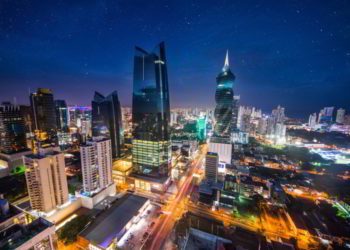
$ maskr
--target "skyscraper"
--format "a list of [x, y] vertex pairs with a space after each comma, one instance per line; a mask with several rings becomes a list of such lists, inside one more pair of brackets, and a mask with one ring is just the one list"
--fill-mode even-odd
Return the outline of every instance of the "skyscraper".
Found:
[[281, 144], [285, 143], [286, 128], [285, 121], [285, 110], [283, 107], [279, 106], [277, 108], [272, 110], [272, 114], [269, 117], [267, 121], [267, 136], [276, 144]]
[[208, 152], [206, 156], [205, 171], [205, 176], [206, 180], [213, 182], [217, 182], [218, 170], [219, 158], [217, 153], [209, 152]]
[[219, 139], [222, 141], [230, 142], [230, 138], [233, 127], [233, 118], [236, 122], [236, 116], [233, 116], [233, 106], [234, 102], [233, 83], [235, 79], [234, 74], [230, 71], [229, 64], [228, 51], [226, 55], [224, 67], [217, 77], [216, 79], [217, 85], [215, 96], [216, 104], [215, 113], [215, 117], [216, 123], [214, 129], [214, 134], [213, 139]]
[[84, 191], [89, 193], [96, 192], [107, 187], [113, 183], [112, 176], [112, 156], [111, 139], [104, 139], [102, 140], [97, 140], [88, 142], [80, 147], [81, 157], [81, 161], [83, 181], [83, 187]]
[[50, 212], [58, 206], [62, 205], [68, 201], [68, 188], [67, 179], [65, 173], [65, 167], [64, 154], [56, 151], [52, 148], [43, 149], [37, 154], [35, 154], [24, 156], [24, 162], [26, 169], [25, 173], [30, 202], [33, 209], [43, 212]]
[[233, 131], [237, 130], [238, 128], [238, 119], [239, 107], [239, 103], [240, 97], [239, 95], [235, 95], [233, 98], [233, 105], [232, 122], [232, 127]]
[[24, 120], [25, 128], [26, 133], [30, 133], [33, 132], [33, 115], [32, 110], [30, 105], [20, 105], [20, 109], [22, 116]]
[[68, 109], [65, 100], [56, 100], [54, 101], [55, 105], [56, 117], [57, 127], [59, 130], [64, 131], [68, 130]]
[[55, 108], [53, 93], [50, 89], [42, 88], [38, 88], [37, 92], [31, 93], [30, 97], [30, 101], [33, 114], [33, 125], [35, 130], [39, 132], [43, 132], [47, 134], [49, 138], [54, 137], [57, 129], [56, 113]]
[[308, 126], [312, 129], [314, 129], [316, 127], [317, 123], [317, 114], [315, 113], [311, 114], [309, 117]]
[[112, 154], [113, 158], [121, 157], [122, 151], [122, 147], [124, 143], [124, 134], [122, 120], [122, 116], [120, 104], [117, 92], [116, 90], [106, 97], [96, 91], [92, 103], [92, 137], [102, 137], [111, 139], [112, 150]]
[[173, 126], [175, 124], [177, 124], [178, 114], [176, 111], [172, 111], [170, 117], [170, 125]]
[[152, 176], [168, 176], [170, 165], [170, 149], [169, 128], [170, 112], [167, 67], [164, 42], [161, 42], [152, 52], [148, 52], [138, 47], [135, 48], [134, 65], [133, 94], [133, 108], [132, 112], [133, 126], [133, 147], [132, 151], [133, 159], [133, 166], [135, 171], [140, 174]]
[[224, 66], [222, 70], [219, 74], [216, 79], [217, 85], [215, 96], [216, 104], [214, 115], [216, 121], [213, 135], [210, 139], [209, 152], [217, 153], [221, 163], [231, 164], [232, 156], [232, 139], [231, 135], [234, 130], [233, 122], [237, 123], [237, 114], [235, 115], [233, 114], [234, 110], [234, 102], [233, 83], [235, 79], [234, 75], [231, 71], [229, 67], [229, 62], [228, 51], [226, 54]]
[[328, 124], [332, 123], [333, 119], [333, 117], [334, 107], [326, 107], [324, 108], [320, 111], [318, 119], [318, 123]]
[[12, 104], [8, 102], [5, 102], [0, 105], [0, 152], [8, 154], [18, 152], [26, 148], [26, 141], [25, 126], [24, 119], [20, 110], [20, 107]]
[[345, 109], [341, 108], [340, 107], [337, 111], [336, 116], [336, 122], [342, 124], [344, 123], [345, 113], [346, 113]]
[[198, 118], [196, 122], [197, 135], [197, 139], [202, 142], [204, 142], [206, 139], [207, 133], [206, 128], [207, 124], [207, 120], [206, 116], [204, 116], [199, 118]]

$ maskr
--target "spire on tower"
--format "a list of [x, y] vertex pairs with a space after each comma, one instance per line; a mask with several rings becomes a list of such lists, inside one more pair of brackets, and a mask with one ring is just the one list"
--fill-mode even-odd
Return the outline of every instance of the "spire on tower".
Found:
[[227, 70], [229, 67], [229, 58], [228, 49], [226, 52], [225, 62], [224, 65], [223, 70]]

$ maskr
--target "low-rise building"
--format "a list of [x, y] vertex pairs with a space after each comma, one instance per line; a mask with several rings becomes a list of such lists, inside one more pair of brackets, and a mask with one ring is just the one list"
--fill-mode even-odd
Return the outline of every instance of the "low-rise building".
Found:
[[78, 235], [78, 244], [83, 248], [93, 250], [115, 249], [116, 244], [133, 224], [138, 223], [140, 218], [140, 214], [148, 208], [150, 201], [146, 198], [139, 196], [127, 194], [125, 196], [111, 204], [109, 208], [98, 215], [93, 222]]
[[9, 154], [0, 152], [0, 178], [3, 177], [14, 174], [23, 173], [25, 169], [23, 159], [23, 157], [32, 153], [32, 151], [28, 150], [23, 150], [23, 151], [11, 153]]
[[0, 198], [0, 249], [8, 250], [13, 249], [19, 250], [38, 249], [52, 250], [57, 249], [56, 243], [55, 226], [48, 221], [42, 218], [36, 218], [31, 215], [8, 203], [7, 200]]
[[127, 177], [131, 174], [133, 169], [131, 160], [124, 159], [120, 159], [113, 162], [112, 175], [113, 179], [117, 186], [122, 186], [126, 185], [127, 181]]
[[186, 240], [183, 248], [181, 249], [185, 250], [200, 249], [213, 250], [222, 249], [226, 249], [225, 245], [226, 246], [232, 246], [232, 241], [212, 234], [207, 233], [198, 229], [190, 228], [188, 235], [186, 236]]
[[127, 179], [128, 185], [136, 190], [145, 191], [155, 193], [165, 193], [168, 187], [170, 186], [171, 182], [171, 178], [170, 176], [166, 176], [157, 178], [149, 176], [143, 175], [131, 174]]

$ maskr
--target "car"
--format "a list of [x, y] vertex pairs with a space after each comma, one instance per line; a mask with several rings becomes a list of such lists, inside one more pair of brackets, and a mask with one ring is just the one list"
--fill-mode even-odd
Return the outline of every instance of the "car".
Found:
[[147, 232], [145, 232], [143, 236], [143, 238], [145, 238], [150, 234]]
[[151, 222], [149, 226], [152, 227], [156, 224], [155, 223], [153, 220], [152, 224]]

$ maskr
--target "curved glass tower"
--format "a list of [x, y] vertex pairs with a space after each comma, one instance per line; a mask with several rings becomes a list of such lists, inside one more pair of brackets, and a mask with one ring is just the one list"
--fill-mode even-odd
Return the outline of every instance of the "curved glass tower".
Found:
[[229, 66], [228, 51], [226, 55], [224, 67], [217, 77], [216, 79], [217, 83], [216, 94], [215, 93], [216, 106], [214, 115], [216, 122], [214, 129], [214, 140], [218, 140], [221, 142], [230, 142], [231, 133], [233, 129], [233, 108], [234, 102], [233, 83], [235, 79], [234, 75], [230, 70]]
[[165, 54], [165, 47], [163, 41], [152, 52], [148, 52], [138, 47], [135, 48], [134, 64], [133, 97], [132, 117], [133, 121], [133, 147], [132, 152], [134, 169], [136, 173], [151, 176], [166, 176], [169, 174], [170, 158], [169, 121], [170, 115], [169, 96], [167, 70], [167, 64]]
[[119, 100], [117, 91], [115, 91], [106, 97], [96, 91], [92, 103], [92, 137], [102, 137], [111, 139], [112, 150], [112, 154], [113, 158], [118, 158], [122, 156], [122, 149], [124, 142], [124, 132], [122, 122], [122, 117], [121, 108]]

